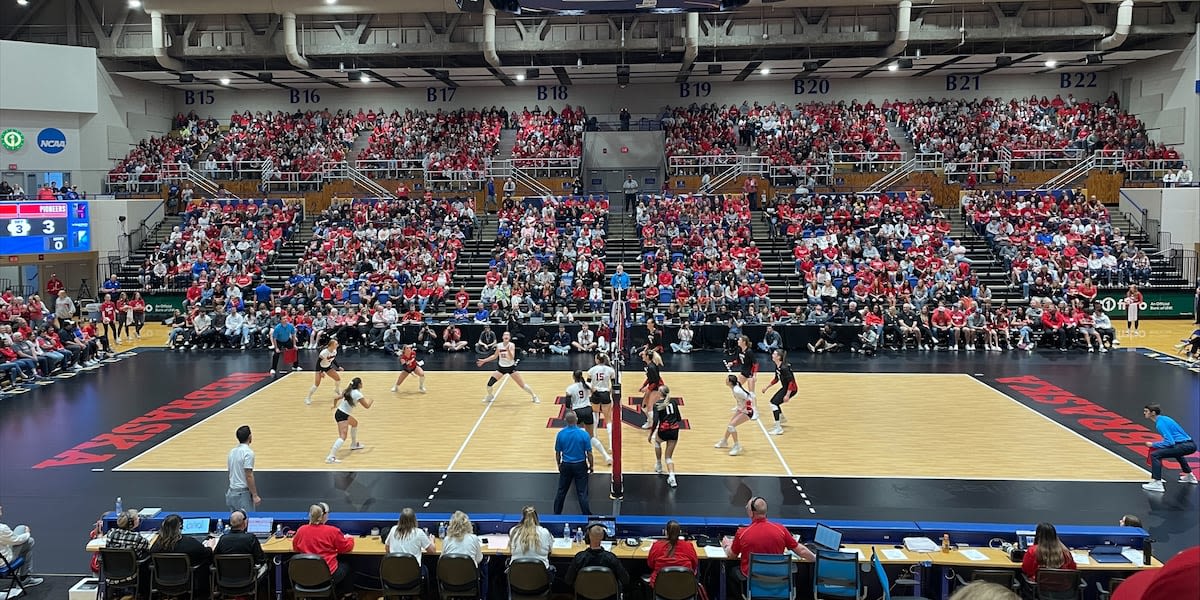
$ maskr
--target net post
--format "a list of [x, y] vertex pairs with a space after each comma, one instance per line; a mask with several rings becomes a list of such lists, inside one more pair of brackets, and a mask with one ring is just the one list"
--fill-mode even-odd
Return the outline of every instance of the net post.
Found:
[[613, 461], [610, 486], [610, 498], [618, 502], [623, 498], [622, 447], [621, 437], [623, 420], [622, 415], [624, 401], [622, 389], [622, 382], [623, 376], [622, 369], [625, 340], [625, 300], [617, 299], [612, 302], [611, 316], [614, 338], [614, 355], [612, 364], [617, 376], [613, 386], [612, 403], [612, 419], [608, 425], [612, 428], [611, 446]]

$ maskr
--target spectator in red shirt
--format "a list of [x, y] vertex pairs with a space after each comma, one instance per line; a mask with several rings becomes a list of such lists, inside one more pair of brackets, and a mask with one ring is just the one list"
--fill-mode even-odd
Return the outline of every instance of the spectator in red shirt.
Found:
[[679, 523], [672, 519], [667, 522], [664, 531], [665, 539], [657, 540], [650, 549], [647, 558], [648, 565], [651, 571], [650, 580], [650, 587], [654, 587], [657, 575], [660, 570], [671, 567], [684, 567], [695, 573], [698, 568], [698, 557], [694, 545], [690, 543], [678, 544], [682, 533]]
[[1043, 328], [1043, 336], [1049, 336], [1057, 339], [1057, 344], [1061, 351], [1065, 351], [1069, 341], [1066, 328], [1066, 321], [1064, 317], [1057, 307], [1052, 302], [1048, 302], [1048, 308], [1043, 312], [1041, 320]]
[[1036, 579], [1038, 570], [1042, 568], [1075, 570], [1077, 567], [1072, 555], [1063, 543], [1059, 539], [1055, 528], [1051, 523], [1043, 522], [1037, 526], [1033, 545], [1028, 548], [1023, 559], [1021, 569], [1026, 578], [1031, 582]]
[[327, 503], [321, 502], [310, 506], [309, 513], [309, 523], [298, 528], [293, 539], [293, 548], [297, 553], [314, 554], [324, 559], [332, 575], [334, 584], [340, 593], [345, 594], [352, 592], [353, 577], [347, 577], [350, 573], [349, 567], [339, 560], [339, 554], [349, 553], [354, 547], [354, 539], [350, 536], [343, 534], [341, 530], [328, 524], [329, 510]]
[[[722, 543], [729, 557], [739, 559], [739, 564], [735, 567], [731, 566], [730, 571], [735, 580], [744, 583], [748, 574], [751, 553], [781, 554], [788, 550], [794, 550], [802, 559], [815, 560], [813, 553], [804, 546], [799, 545], [787, 529], [781, 525], [767, 520], [767, 501], [758, 495], [748, 500], [745, 509], [752, 522], [747, 526], [739, 529], [732, 538], [725, 538]], [[738, 585], [739, 589], [743, 589], [745, 585]]]

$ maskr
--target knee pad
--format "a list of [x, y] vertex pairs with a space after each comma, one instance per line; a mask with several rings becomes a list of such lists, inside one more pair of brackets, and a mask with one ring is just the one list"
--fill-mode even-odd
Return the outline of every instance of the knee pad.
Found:
[[493, 376], [488, 378], [487, 387], [492, 387], [497, 381], [497, 379]]
[[666, 459], [665, 459], [664, 463], [668, 465], [673, 465], [673, 459], [669, 458], [668, 458]]
[[660, 440], [655, 439], [652, 443], [653, 443], [653, 446], [656, 450], [661, 449], [662, 444]]
[[728, 433], [732, 433], [736, 432], [736, 427], [732, 425], [728, 425], [727, 427], [727, 431]]

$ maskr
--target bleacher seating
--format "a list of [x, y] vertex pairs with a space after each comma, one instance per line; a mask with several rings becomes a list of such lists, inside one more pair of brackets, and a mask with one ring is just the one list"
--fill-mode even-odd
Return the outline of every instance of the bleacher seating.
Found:
[[582, 152], [582, 136], [587, 115], [585, 110], [581, 107], [576, 108], [566, 105], [558, 113], [551, 107], [547, 107], [545, 111], [540, 111], [536, 106], [533, 113], [526, 109], [517, 115], [517, 127], [516, 140], [512, 149], [512, 156], [516, 158], [560, 158], [579, 157]]
[[454, 180], [480, 176], [485, 173], [496, 151], [505, 115], [493, 107], [484, 111], [463, 109], [449, 112], [441, 111], [431, 112], [407, 109], [402, 113], [395, 111], [368, 121], [373, 127], [367, 146], [360, 158], [382, 166], [394, 165], [399, 160], [421, 160], [424, 168], [441, 178]]

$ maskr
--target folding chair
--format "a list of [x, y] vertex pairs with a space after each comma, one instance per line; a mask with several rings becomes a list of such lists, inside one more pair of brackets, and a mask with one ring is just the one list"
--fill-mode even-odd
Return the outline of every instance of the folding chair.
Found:
[[539, 559], [518, 559], [512, 561], [507, 570], [509, 600], [549, 600], [551, 589], [551, 582], [547, 566]]
[[794, 582], [790, 554], [764, 554], [752, 553], [748, 566], [746, 599], [751, 600], [791, 600], [795, 595]]
[[101, 574], [104, 587], [104, 594], [101, 600], [106, 600], [112, 592], [133, 588], [133, 595], [137, 597], [140, 584], [141, 567], [148, 559], [139, 561], [134, 550], [130, 549], [117, 549], [103, 548], [99, 550], [100, 556]]
[[156, 593], [161, 597], [170, 597], [175, 598], [185, 595], [191, 598], [195, 598], [195, 587], [194, 572], [197, 567], [192, 566], [189, 555], [181, 553], [158, 553], [151, 556], [151, 566], [152, 596]]
[[857, 599], [860, 587], [860, 583], [857, 553], [847, 553], [821, 550], [817, 552], [814, 572], [813, 589], [813, 595], [815, 599], [828, 598], [844, 598]]
[[335, 586], [332, 574], [323, 558], [314, 554], [297, 554], [288, 561], [288, 573], [293, 589], [293, 595], [296, 600], [301, 600], [309, 598], [325, 598], [331, 600], [336, 600]]
[[1104, 588], [1099, 581], [1096, 582], [1096, 586], [1098, 591], [1098, 598], [1101, 600], [1109, 600], [1118, 588], [1125, 580], [1125, 578], [1111, 578], [1108, 583], [1108, 589]]
[[667, 567], [658, 572], [653, 589], [653, 600], [694, 600], [698, 595], [698, 583], [695, 575], [691, 570], [684, 567]]
[[442, 555], [437, 564], [437, 578], [440, 597], [444, 600], [463, 598], [468, 599], [476, 599], [480, 596], [479, 581], [479, 573], [473, 557], [461, 554]]
[[1081, 579], [1078, 570], [1052, 569], [1043, 568], [1038, 570], [1036, 578], [1036, 599], [1041, 600], [1078, 600], [1082, 598], [1080, 583]]
[[[11, 562], [0, 554], [0, 578], [9, 580], [7, 591], [9, 599], [15, 598], [25, 592], [25, 588], [18, 575], [18, 571], [24, 563], [24, 558], [20, 557], [15, 557]], [[17, 589], [17, 594], [13, 595], [12, 591]]]

